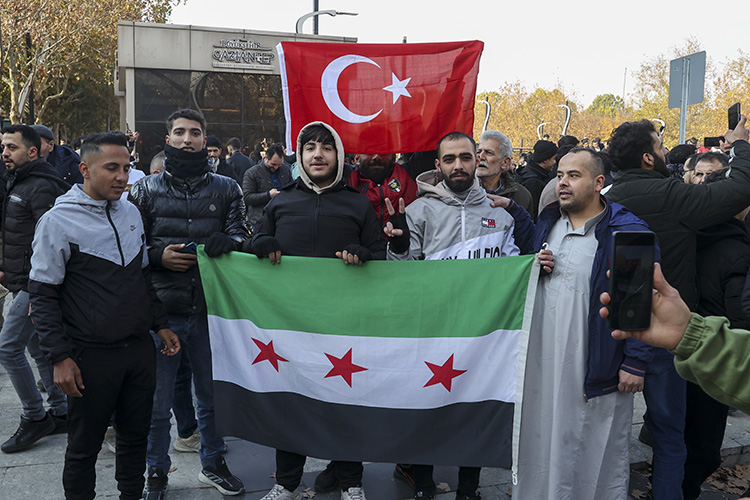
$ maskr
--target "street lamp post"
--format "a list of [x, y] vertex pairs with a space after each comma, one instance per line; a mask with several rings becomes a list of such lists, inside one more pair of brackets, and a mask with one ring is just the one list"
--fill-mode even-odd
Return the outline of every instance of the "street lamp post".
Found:
[[[313, 17], [316, 25], [317, 23], [318, 16], [323, 15], [329, 15], [334, 17], [337, 15], [342, 15], [355, 16], [359, 13], [345, 12], [341, 12], [334, 10], [325, 10], [321, 11], [317, 11], [311, 12], [302, 16], [297, 20], [296, 27], [296, 34], [302, 34], [302, 30], [304, 22], [308, 19]], [[314, 34], [318, 34], [317, 26], [314, 26]]]

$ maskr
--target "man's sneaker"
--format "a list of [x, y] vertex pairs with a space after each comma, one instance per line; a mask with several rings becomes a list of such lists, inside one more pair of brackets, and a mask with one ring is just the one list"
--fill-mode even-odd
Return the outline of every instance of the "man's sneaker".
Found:
[[324, 493], [332, 491], [338, 486], [338, 480], [336, 477], [334, 462], [331, 461], [322, 472], [317, 475], [314, 486], [315, 491], [319, 493]]
[[472, 496], [463, 495], [458, 493], [457, 491], [456, 495], [456, 500], [481, 500], [481, 495], [479, 491], [475, 491]]
[[15, 433], [5, 442], [0, 447], [1, 450], [6, 453], [12, 453], [25, 450], [32, 446], [36, 441], [52, 433], [55, 428], [55, 423], [51, 415], [47, 413], [44, 419], [37, 421], [28, 420], [25, 416], [21, 416], [19, 426]]
[[146, 484], [146, 488], [144, 492], [144, 500], [163, 500], [166, 498], [166, 494], [168, 487], [168, 479], [166, 474], [160, 469], [150, 468]]
[[231, 496], [241, 494], [245, 492], [244, 486], [240, 479], [230, 473], [223, 456], [218, 456], [215, 467], [208, 466], [203, 468], [199, 475], [199, 482], [213, 486], [223, 494]]
[[393, 474], [394, 478], [398, 479], [408, 484], [411, 488], [415, 488], [415, 483], [412, 472], [412, 466], [404, 464], [396, 464], [394, 470]]
[[351, 487], [346, 490], [341, 490], [341, 500], [366, 500], [363, 488], [361, 487]]
[[63, 415], [59, 416], [50, 414], [55, 424], [55, 427], [51, 434], [67, 434], [67, 415]]
[[279, 484], [277, 484], [260, 500], [301, 500], [302, 496], [301, 493], [295, 490], [294, 492], [288, 490]]
[[201, 440], [200, 433], [197, 428], [190, 437], [182, 438], [178, 437], [175, 441], [173, 446], [175, 451], [182, 452], [199, 452], [201, 447]]
[[417, 491], [414, 497], [415, 500], [433, 500], [433, 495], [429, 492], [421, 490]]

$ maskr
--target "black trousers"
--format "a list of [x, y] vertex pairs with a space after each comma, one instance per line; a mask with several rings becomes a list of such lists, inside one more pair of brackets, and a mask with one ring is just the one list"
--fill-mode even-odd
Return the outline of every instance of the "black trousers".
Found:
[[[481, 468], [477, 467], [459, 467], [458, 478], [457, 495], [473, 496], [478, 489]], [[434, 465], [421, 465], [415, 464], [411, 466], [415, 485], [415, 490], [434, 493], [436, 488], [433, 478]]]
[[[306, 459], [304, 455], [277, 449], [276, 452], [276, 482], [288, 490], [293, 492], [300, 484]], [[352, 487], [360, 487], [362, 484], [363, 466], [361, 462], [333, 461], [336, 477], [342, 490], [346, 490]]]
[[66, 500], [94, 500], [96, 479], [95, 465], [110, 418], [114, 414], [117, 441], [115, 473], [121, 500], [134, 500], [142, 498], [148, 433], [149, 433], [156, 374], [155, 346], [149, 335], [140, 340], [119, 348], [75, 348], [72, 358], [80, 368], [84, 387], [81, 398], [70, 397], [67, 421], [68, 440], [63, 473], [63, 483]]
[[727, 422], [728, 406], [720, 403], [708, 395], [696, 384], [687, 381], [685, 441], [687, 450], [687, 458], [685, 464], [685, 473], [682, 485], [684, 500], [694, 500], [698, 498], [701, 492], [701, 485], [721, 464], [721, 449]]

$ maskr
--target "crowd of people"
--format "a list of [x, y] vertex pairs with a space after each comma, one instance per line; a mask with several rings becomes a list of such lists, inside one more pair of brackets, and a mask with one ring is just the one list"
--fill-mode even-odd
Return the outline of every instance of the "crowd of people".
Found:
[[[109, 428], [114, 435], [115, 475], [121, 499], [167, 499], [171, 419], [174, 411], [179, 435], [174, 449], [199, 452], [199, 480], [230, 496], [245, 493], [244, 483], [230, 471], [223, 457], [227, 447], [215, 426], [210, 343], [206, 307], [195, 247], [203, 244], [209, 258], [240, 250], [281, 265], [283, 255], [342, 259], [345, 265], [363, 265], [372, 260], [445, 260], [536, 254], [540, 267], [526, 361], [514, 499], [627, 499], [633, 393], [643, 391], [647, 406], [642, 439], [652, 443], [654, 455], [649, 499], [697, 499], [702, 482], [718, 467], [728, 407], [678, 375], [671, 344], [653, 347], [621, 332], [615, 338], [600, 311], [600, 298], [609, 288], [607, 273], [615, 231], [654, 231], [664, 276], [675, 286], [689, 310], [704, 316], [724, 316], [733, 328], [750, 328], [750, 240], [744, 220], [750, 206], [750, 138], [744, 120], [724, 134], [721, 151], [699, 153], [689, 143], [667, 150], [651, 121], [621, 123], [604, 146], [597, 138], [590, 146], [571, 136], [537, 142], [524, 165], [516, 169], [511, 141], [501, 131], [485, 130], [478, 140], [460, 131], [435, 139], [435, 150], [393, 155], [375, 151], [348, 155], [335, 128], [313, 121], [300, 131], [293, 154], [273, 143], [254, 161], [245, 155], [238, 137], [226, 142], [207, 134], [206, 120], [198, 110], [180, 109], [168, 116], [164, 150], [152, 159], [148, 176], [134, 168], [132, 149], [138, 135], [107, 131], [83, 138], [79, 154], [54, 142], [54, 134], [45, 126], [10, 125], [2, 130], [2, 157], [5, 168], [1, 283], [14, 295], [0, 334], [0, 359], [24, 408], [18, 430], [0, 447], [4, 453], [21, 452], [51, 433], [68, 433], [62, 482], [67, 500], [95, 498], [95, 462]], [[315, 480], [316, 491], [340, 490], [342, 500], [365, 500], [362, 462], [331, 461]], [[305, 458], [294, 449], [277, 449], [275, 485], [262, 500], [298, 500]], [[394, 475], [412, 486], [415, 499], [432, 499], [436, 490], [430, 463], [395, 465]], [[479, 467], [459, 467], [456, 500], [479, 500]], [[35, 360], [41, 380], [38, 385], [25, 351]], [[40, 389], [47, 392], [47, 410]]]

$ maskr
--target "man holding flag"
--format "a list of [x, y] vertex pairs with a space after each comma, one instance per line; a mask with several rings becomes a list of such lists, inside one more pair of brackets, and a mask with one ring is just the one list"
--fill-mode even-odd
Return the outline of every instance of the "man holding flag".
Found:
[[[460, 132], [452, 132], [441, 138], [437, 145], [436, 169], [419, 175], [417, 181], [421, 196], [406, 209], [404, 203], [400, 200], [398, 215], [389, 199], [385, 202], [391, 217], [384, 230], [389, 239], [388, 260], [432, 260], [486, 258], [519, 255], [519, 250], [513, 239], [514, 220], [504, 209], [493, 208], [475, 175], [478, 162], [476, 154], [476, 144], [472, 137]], [[478, 491], [480, 467], [460, 467], [456, 500], [477, 500], [481, 498]], [[435, 489], [432, 465], [413, 465], [412, 469], [415, 491], [415, 499], [432, 499]], [[395, 473], [403, 475], [404, 467], [399, 464]]]
[[[269, 202], [257, 227], [257, 234], [243, 245], [243, 251], [256, 254], [260, 258], [268, 257], [272, 264], [280, 263], [282, 254], [310, 257], [340, 258], [347, 264], [362, 264], [371, 259], [383, 260], [385, 256], [385, 243], [373, 208], [368, 200], [343, 181], [344, 149], [336, 130], [322, 122], [312, 122], [301, 129], [297, 142], [297, 156], [301, 162], [300, 175], [296, 182], [287, 186]], [[306, 457], [291, 450], [276, 449], [276, 486], [261, 500], [297, 500], [303, 498], [297, 490], [301, 480]], [[362, 484], [362, 462], [335, 461], [333, 467], [340, 487], [342, 500], [365, 500]]]

